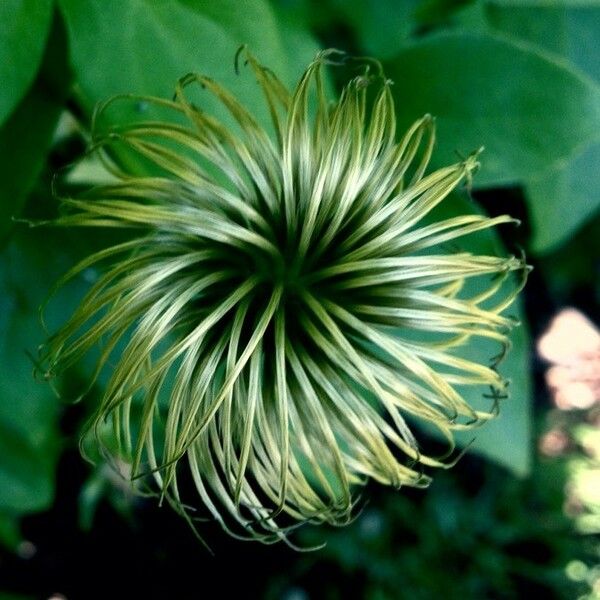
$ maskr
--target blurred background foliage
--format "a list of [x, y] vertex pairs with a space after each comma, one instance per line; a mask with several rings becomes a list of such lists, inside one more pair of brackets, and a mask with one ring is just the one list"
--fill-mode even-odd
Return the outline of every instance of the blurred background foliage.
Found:
[[[600, 599], [600, 335], [593, 322], [600, 304], [600, 2], [588, 0], [4, 0], [0, 1], [0, 438], [0, 599], [142, 597], [198, 598], [211, 583], [226, 593], [292, 600], [312, 598], [523, 598], [540, 593], [546, 598]], [[99, 390], [75, 405], [63, 403], [50, 386], [31, 377], [36, 349], [45, 334], [37, 313], [54, 280], [81, 256], [107, 239], [87, 233], [28, 228], [14, 218], [45, 219], [57, 211], [51, 188], [53, 174], [79, 158], [85, 150], [94, 104], [116, 93], [138, 93], [169, 97], [178, 78], [191, 70], [212, 76], [240, 96], [259, 119], [267, 118], [258, 87], [248, 72], [235, 73], [233, 56], [243, 42], [290, 86], [319, 49], [332, 47], [381, 60], [393, 84], [400, 130], [427, 111], [436, 116], [439, 140], [433, 161], [438, 166], [486, 146], [471, 195], [458, 194], [445, 201], [444, 211], [510, 212], [523, 220], [523, 227], [473, 239], [479, 249], [522, 246], [535, 268], [522, 303], [511, 310], [524, 321], [502, 370], [512, 379], [510, 400], [503, 401], [501, 417], [479, 433], [468, 454], [452, 472], [438, 474], [427, 492], [382, 490], [369, 485], [363, 512], [344, 530], [302, 529], [298, 538], [303, 545], [327, 544], [322, 550], [301, 555], [284, 548], [253, 547], [226, 539], [213, 524], [206, 524], [206, 536], [217, 557], [211, 558], [174, 514], [133, 496], [118, 475], [101, 463], [90, 467], [78, 457], [78, 435]], [[60, 291], [48, 311], [50, 329], [69, 314], [86, 285], [85, 276]], [[57, 391], [69, 399], [86, 375], [84, 366], [56, 383]], [[83, 162], [68, 175], [73, 187], [95, 180], [94, 164]], [[111, 111], [108, 118], [131, 121], [149, 114], [144, 103]], [[583, 329], [551, 318], [568, 305], [576, 307]], [[545, 333], [562, 352], [537, 353], [535, 341]], [[227, 118], [210, 98], [200, 96], [199, 106]], [[339, 87], [339, 73], [333, 72], [330, 86]], [[233, 572], [225, 581], [218, 569]]]

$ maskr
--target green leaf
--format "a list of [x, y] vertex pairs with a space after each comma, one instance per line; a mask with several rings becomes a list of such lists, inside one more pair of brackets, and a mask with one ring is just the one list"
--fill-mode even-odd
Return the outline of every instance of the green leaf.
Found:
[[59, 450], [59, 437], [57, 426], [59, 403], [47, 383], [38, 382], [32, 377], [33, 363], [27, 353], [35, 353], [37, 346], [42, 340], [41, 326], [37, 317], [37, 307], [43, 297], [36, 285], [37, 274], [47, 269], [47, 260], [41, 247], [34, 251], [31, 245], [12, 241], [0, 256], [0, 407], [0, 513], [15, 515], [41, 510], [49, 506], [53, 499], [54, 472]]
[[8, 119], [0, 128], [0, 244], [6, 239], [7, 235], [14, 225], [12, 218], [18, 216], [29, 195], [35, 187], [42, 172], [46, 158], [53, 141], [53, 137], [70, 83], [70, 75], [67, 65], [67, 54], [66, 37], [61, 21], [57, 18], [53, 22], [43, 59], [36, 80], [22, 101]]
[[[245, 106], [253, 113], [266, 118], [267, 113], [258, 85], [246, 70], [237, 75], [234, 68], [234, 57], [241, 44], [247, 43], [260, 60], [286, 79], [284, 52], [268, 6], [261, 0], [244, 1], [243, 13], [235, 2], [218, 3], [188, 0], [184, 3], [176, 0], [93, 0], [83, 3], [78, 0], [60, 0], [60, 6], [67, 24], [73, 65], [81, 93], [80, 102], [88, 112], [99, 101], [119, 93], [135, 93], [170, 98], [179, 78], [191, 71], [210, 76], [244, 100]], [[193, 98], [201, 109], [227, 120], [224, 107], [207, 92]], [[123, 108], [114, 116], [121, 120], [136, 120], [150, 115], [149, 107], [140, 104]]]
[[2, 84], [0, 88], [0, 123], [1, 125], [23, 97], [34, 79], [41, 61], [44, 48], [51, 22], [53, 0], [3, 0], [0, 4], [0, 60], [0, 80]]
[[[311, 12], [305, 0], [301, 0], [293, 6], [276, 4], [274, 8], [276, 21], [279, 29], [284, 52], [287, 59], [288, 85], [293, 89], [310, 63], [325, 47], [311, 32], [316, 28], [309, 26], [310, 20], [307, 14], [303, 15], [304, 11]], [[330, 97], [334, 97], [330, 71], [326, 69], [323, 73], [327, 93]], [[313, 11], [310, 17], [319, 18]], [[321, 7], [325, 13], [325, 3]]]
[[595, 48], [600, 36], [600, 5], [593, 1], [572, 2], [565, 0], [554, 2], [550, 4], [537, 0], [526, 2], [515, 0], [510, 1], [488, 0], [485, 11], [487, 20], [491, 27], [510, 36], [535, 44], [549, 51], [566, 58], [596, 80], [600, 82], [600, 62], [590, 49]]
[[564, 168], [553, 171], [541, 178], [528, 183], [526, 187], [526, 196], [530, 214], [533, 236], [531, 242], [531, 249], [538, 253], [546, 253], [554, 250], [571, 238], [582, 225], [597, 213], [600, 208], [600, 176], [597, 169], [600, 164], [600, 143], [596, 143], [568, 163]]
[[[288, 21], [280, 21], [283, 43], [286, 55], [288, 58], [288, 70], [290, 87], [295, 87], [304, 71], [317, 54], [323, 48], [306, 27], [299, 25], [295, 25]], [[326, 70], [324, 75], [328, 89], [332, 90], [329, 74]]]
[[[516, 38], [536, 44], [551, 52], [562, 54], [566, 43], [565, 32], [565, 9], [563, 5], [557, 4], [551, 6], [525, 5], [519, 2], [496, 2], [490, 1], [485, 4], [485, 13], [488, 24], [494, 29]], [[536, 18], [532, 18], [535, 12]]]
[[[81, 244], [88, 244], [87, 238], [77, 237], [71, 232], [48, 228], [30, 229], [20, 226], [16, 233], [0, 254], [0, 516], [14, 518], [48, 508], [53, 501], [55, 470], [62, 443], [58, 422], [64, 403], [54, 392], [48, 382], [38, 380], [33, 376], [34, 362], [38, 347], [46, 335], [39, 319], [38, 310], [58, 276], [63, 274], [82, 252]], [[46, 321], [51, 329], [69, 316], [86, 286], [82, 277], [58, 292], [48, 309]], [[63, 382], [55, 381], [59, 390], [63, 390]]]
[[386, 71], [393, 80], [400, 126], [407, 126], [424, 113], [430, 113], [437, 117], [439, 143], [434, 158], [437, 167], [455, 159], [457, 151], [464, 155], [482, 146], [487, 149], [482, 159], [482, 168], [475, 181], [478, 186], [500, 185], [528, 180], [566, 160], [596, 136], [600, 125], [600, 87], [577, 71], [528, 45], [496, 37], [463, 33], [430, 36], [406, 48], [389, 64]]
[[[54, 474], [61, 443], [58, 422], [60, 403], [47, 383], [37, 382], [33, 377], [33, 356], [44, 335], [38, 316], [38, 308], [55, 278], [67, 268], [66, 253], [72, 253], [74, 246], [69, 239], [50, 231], [25, 232], [22, 224], [9, 244], [0, 253], [0, 530], [4, 544], [14, 544], [18, 530], [18, 519], [25, 514], [47, 508], [52, 501], [54, 493]], [[0, 130], [0, 235], [4, 235], [11, 223], [9, 217], [16, 214], [32, 189], [38, 190], [46, 203], [51, 194], [49, 186], [36, 181], [42, 168], [69, 83], [69, 72], [66, 66], [66, 43], [60, 20], [55, 18], [37, 80], [17, 109]], [[39, 210], [35, 214], [46, 213], [39, 196], [31, 205]], [[60, 310], [69, 310], [71, 305], [61, 293]]]
[[415, 16], [416, 9], [420, 6], [418, 0], [411, 0], [399, 2], [395, 0], [357, 0], [348, 2], [347, 0], [334, 0], [333, 4], [346, 19], [353, 29], [363, 50], [367, 53], [383, 59], [393, 56], [402, 46], [419, 24]]
[[23, 541], [17, 520], [14, 516], [0, 513], [0, 546], [3, 546], [13, 551], [17, 549], [18, 545]]
[[452, 24], [456, 17], [465, 7], [475, 3], [475, 0], [329, 0], [328, 3], [320, 3], [319, 12], [328, 4], [334, 16], [333, 20], [336, 25], [340, 18], [344, 19], [355, 35], [359, 48], [365, 53], [384, 60], [393, 57], [412, 37], [416, 37], [424, 31], [430, 32], [445, 28]]
[[[212, 0], [179, 0], [180, 3], [190, 8], [203, 18], [211, 21], [233, 38], [241, 43], [247, 44], [252, 51], [276, 73], [282, 73], [284, 78], [286, 74], [286, 59], [282, 45], [283, 41], [279, 31], [277, 21], [269, 3], [262, 0], [246, 0], [241, 6], [239, 0], [220, 0], [216, 2]], [[230, 56], [221, 61], [229, 68], [232, 63], [232, 57]]]
[[0, 211], [0, 242], [13, 226], [12, 217], [18, 216], [44, 165], [61, 109], [61, 104], [53, 98], [43, 94], [40, 87], [34, 86], [5, 124], [0, 129]]
[[[541, 177], [530, 180], [526, 187], [526, 194], [532, 225], [533, 236], [531, 244], [533, 251], [540, 253], [549, 252], [567, 241], [600, 207], [600, 176], [597, 169], [600, 159], [600, 134], [597, 134], [597, 141], [557, 168]], [[600, 62], [590, 48], [597, 48], [600, 43], [600, 6], [574, 6], [570, 3], [559, 3], [548, 6], [529, 4], [503, 2], [488, 4], [487, 11], [490, 24], [497, 29], [539, 45], [567, 59], [600, 83]]]

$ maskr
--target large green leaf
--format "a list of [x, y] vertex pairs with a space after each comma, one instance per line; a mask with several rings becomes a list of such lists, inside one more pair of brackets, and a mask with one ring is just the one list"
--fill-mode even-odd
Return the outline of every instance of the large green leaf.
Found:
[[59, 449], [59, 438], [57, 427], [59, 404], [48, 384], [37, 381], [32, 377], [33, 363], [28, 353], [35, 353], [37, 346], [42, 340], [42, 331], [37, 315], [37, 308], [43, 297], [38, 281], [40, 274], [49, 271], [44, 248], [13, 240], [0, 255], [0, 392], [0, 513], [18, 515], [46, 508], [52, 502], [54, 485], [54, 471]]
[[[52, 502], [54, 491], [54, 474], [60, 446], [58, 423], [60, 404], [48, 384], [33, 380], [33, 357], [44, 335], [38, 317], [38, 308], [53, 281], [68, 266], [64, 254], [72, 248], [65, 239], [47, 231], [30, 232], [20, 225], [16, 235], [0, 254], [0, 543], [13, 547], [18, 540], [18, 518], [24, 514], [45, 509]], [[42, 195], [34, 205], [40, 207], [42, 197], [46, 202], [51, 191], [37, 182], [45, 160], [69, 81], [64, 34], [59, 21], [55, 19], [36, 81], [20, 104], [0, 130], [0, 236], [4, 235], [11, 224], [10, 216], [16, 214], [32, 189], [40, 190]], [[70, 310], [71, 304], [60, 302], [61, 310]], [[47, 252], [54, 243], [59, 250]]]
[[[210, 20], [239, 43], [247, 44], [275, 73], [280, 73], [284, 80], [287, 76], [286, 67], [286, 56], [283, 50], [283, 42], [275, 15], [267, 1], [263, 0], [245, 0], [242, 5], [238, 0], [220, 0], [216, 2], [212, 0], [177, 0], [192, 9], [203, 18]], [[231, 57], [224, 57], [221, 61], [228, 69], [231, 64]]]
[[36, 185], [52, 143], [53, 137], [69, 87], [70, 77], [68, 68], [66, 38], [60, 19], [56, 18], [53, 23], [39, 71], [36, 79], [26, 95], [8, 119], [0, 128], [0, 244], [5, 241], [7, 234], [14, 225], [12, 217], [17, 217], [28, 196]]
[[[528, 182], [526, 192], [532, 224], [532, 249], [539, 252], [550, 251], [566, 241], [584, 223], [597, 212], [600, 205], [600, 175], [597, 168], [600, 163], [600, 132], [599, 128], [596, 142], [585, 148], [558, 168]], [[600, 61], [593, 50], [600, 45], [600, 5], [591, 3], [575, 6], [571, 3], [557, 3], [549, 6], [538, 3], [506, 2], [490, 2], [487, 7], [487, 17], [493, 27], [541, 46], [567, 59], [600, 83]]]
[[600, 82], [600, 62], [593, 51], [597, 46], [600, 33], [600, 3], [595, 0], [559, 0], [549, 3], [544, 0], [488, 0], [485, 6], [486, 20], [491, 27], [506, 34], [540, 46], [549, 51], [565, 57], [596, 80]]
[[0, 124], [4, 122], [22, 98], [33, 81], [41, 61], [43, 51], [50, 26], [52, 13], [52, 0], [1, 0], [0, 6], [0, 79], [2, 83], [0, 87]]
[[533, 236], [531, 243], [532, 248], [535, 252], [544, 253], [551, 251], [567, 241], [585, 222], [598, 213], [600, 206], [600, 175], [598, 170], [600, 163], [600, 143], [595, 143], [587, 148], [564, 167], [551, 172], [538, 179], [530, 181], [526, 187], [526, 196], [530, 213]]
[[[83, 251], [87, 238], [65, 231], [42, 228], [32, 230], [21, 226], [0, 254], [0, 520], [4, 534], [0, 530], [0, 542], [10, 543], [11, 522], [16, 523], [20, 516], [45, 509], [53, 502], [56, 464], [62, 444], [59, 422], [64, 403], [55, 393], [48, 382], [34, 378], [33, 373], [37, 349], [45, 336], [38, 314], [38, 310], [55, 280], [66, 271]], [[47, 323], [51, 329], [68, 318], [86, 286], [82, 277], [58, 292], [47, 313]], [[55, 381], [55, 388], [63, 390], [63, 381]]]
[[14, 517], [0, 512], [0, 546], [8, 548], [15, 551], [22, 540], [22, 538], [17, 521]]
[[[290, 86], [294, 87], [309, 64], [315, 57], [319, 51], [323, 49], [319, 43], [313, 36], [310, 31], [301, 25], [297, 25], [287, 21], [281, 20], [280, 24], [282, 35], [282, 39], [285, 51], [288, 58], [288, 69]], [[329, 73], [325, 70], [324, 75], [328, 91], [332, 89]]]
[[[115, 94], [130, 93], [171, 97], [177, 80], [191, 71], [210, 76], [229, 89], [239, 98], [243, 98], [245, 106], [253, 113], [266, 116], [267, 112], [254, 78], [246, 70], [237, 76], [234, 67], [234, 58], [240, 45], [246, 43], [260, 59], [286, 80], [284, 52], [268, 6], [263, 0], [247, 0], [242, 7], [231, 1], [220, 3], [187, 0], [183, 2], [176, 0], [93, 0], [83, 3], [78, 0], [59, 0], [68, 28], [73, 66], [81, 93], [81, 103], [89, 111], [95, 103]], [[115, 118], [135, 120], [150, 115], [151, 111], [142, 102], [115, 112]], [[226, 118], [223, 106], [206, 92], [193, 98], [207, 112]]]
[[61, 109], [61, 105], [56, 99], [43, 94], [39, 86], [34, 86], [30, 92], [0, 130], [0, 242], [13, 225], [11, 218], [18, 215], [29, 193], [34, 186], [44, 164]]
[[388, 65], [387, 72], [395, 82], [394, 90], [401, 126], [406, 126], [424, 113], [429, 112], [437, 117], [438, 131], [437, 162], [444, 165], [456, 158], [456, 152], [466, 154], [485, 145], [486, 151], [482, 158], [483, 166], [475, 182], [481, 186], [500, 185], [528, 180], [568, 159], [596, 136], [600, 126], [600, 87], [577, 71], [528, 45], [493, 36], [458, 33], [429, 36], [406, 48]]
[[354, 30], [361, 48], [366, 52], [379, 58], [388, 58], [398, 52], [402, 45], [419, 25], [415, 16], [416, 10], [419, 4], [418, 0], [410, 0], [399, 2], [395, 0], [334, 0], [333, 4], [345, 18]]

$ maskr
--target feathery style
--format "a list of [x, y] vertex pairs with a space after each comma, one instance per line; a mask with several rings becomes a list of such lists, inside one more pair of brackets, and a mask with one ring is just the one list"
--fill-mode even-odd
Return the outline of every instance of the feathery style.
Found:
[[[453, 431], [475, 426], [495, 416], [495, 404], [486, 411], [471, 407], [462, 396], [469, 385], [500, 398], [507, 385], [487, 356], [474, 363], [455, 351], [475, 337], [487, 338], [506, 351], [513, 319], [502, 315], [521, 288], [510, 273], [528, 271], [522, 257], [477, 255], [456, 249], [457, 239], [515, 219], [471, 214], [425, 223], [425, 217], [478, 168], [477, 153], [435, 172], [426, 173], [434, 144], [434, 120], [426, 114], [398, 139], [390, 85], [377, 62], [362, 59], [360, 74], [349, 81], [336, 102], [326, 100], [323, 66], [349, 60], [336, 50], [322, 51], [305, 71], [292, 94], [244, 48], [241, 52], [261, 87], [274, 129], [269, 134], [232, 94], [207, 77], [192, 74], [180, 79], [173, 99], [126, 97], [171, 113], [174, 117], [94, 130], [94, 148], [115, 180], [62, 200], [58, 226], [119, 228], [130, 237], [83, 260], [61, 279], [61, 284], [94, 265], [104, 269], [68, 322], [50, 338], [42, 353], [48, 376], [71, 366], [96, 347], [99, 354], [93, 382], [104, 369], [111, 375], [89, 429], [102, 439], [106, 421], [111, 424], [121, 457], [130, 462], [133, 478], [152, 473], [161, 496], [193, 521], [193, 506], [204, 506], [230, 533], [269, 542], [285, 538], [289, 528], [302, 521], [345, 523], [352, 517], [357, 487], [372, 479], [392, 487], [428, 485], [425, 467], [448, 467], [454, 460], [425, 454], [415, 438], [415, 423], [428, 423], [440, 432], [453, 450]], [[197, 108], [188, 98], [190, 86], [198, 86], [224, 104], [232, 119], [229, 126]], [[139, 175], [113, 160], [124, 149], [142, 161], [150, 174]], [[476, 277], [478, 292], [467, 291]], [[98, 108], [101, 116], [113, 99]]]

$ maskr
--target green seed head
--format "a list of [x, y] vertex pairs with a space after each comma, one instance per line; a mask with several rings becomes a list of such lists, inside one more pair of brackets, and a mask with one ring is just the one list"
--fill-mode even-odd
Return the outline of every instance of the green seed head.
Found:
[[[115, 180], [61, 201], [64, 211], [56, 225], [123, 228], [130, 238], [88, 257], [66, 275], [63, 282], [92, 265], [102, 266], [101, 274], [70, 319], [47, 343], [43, 356], [49, 372], [65, 369], [99, 346], [100, 355], [93, 381], [103, 369], [111, 375], [90, 427], [102, 445], [104, 423], [112, 424], [119, 455], [131, 464], [133, 477], [151, 474], [161, 495], [191, 520], [194, 505], [203, 505], [229, 532], [268, 542], [286, 538], [286, 531], [300, 521], [344, 523], [352, 517], [356, 488], [371, 478], [388, 486], [425, 486], [430, 480], [423, 467], [447, 467], [453, 460], [427, 455], [416, 440], [414, 424], [427, 423], [440, 431], [453, 450], [453, 431], [484, 423], [496, 413], [469, 406], [462, 393], [469, 386], [481, 386], [499, 397], [507, 386], [493, 364], [466, 359], [457, 351], [474, 337], [484, 337], [506, 350], [513, 321], [502, 314], [519, 291], [509, 273], [527, 271], [523, 259], [512, 256], [482, 256], [450, 248], [462, 237], [514, 219], [470, 214], [432, 222], [425, 217], [475, 172], [478, 154], [436, 171], [426, 172], [434, 144], [434, 120], [426, 114], [398, 138], [390, 86], [377, 63], [368, 60], [332, 104], [325, 97], [322, 68], [343, 57], [335, 50], [319, 53], [291, 93], [243, 48], [244, 57], [262, 89], [275, 132], [267, 133], [237, 99], [211, 79], [192, 74], [179, 81], [173, 101], [145, 97], [144, 102], [171, 113], [173, 118], [94, 130], [94, 148]], [[197, 84], [224, 104], [236, 125], [230, 126], [199, 110], [185, 95]], [[151, 168], [143, 176], [112, 159], [124, 150]], [[196, 497], [182, 497], [180, 479], [192, 480]], [[476, 294], [468, 285], [479, 281]]]

